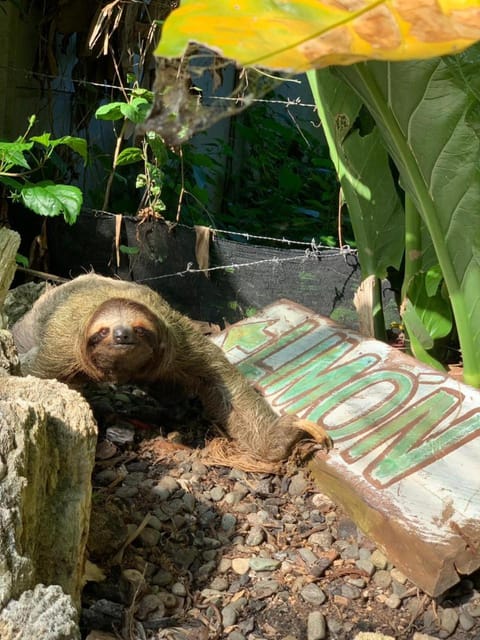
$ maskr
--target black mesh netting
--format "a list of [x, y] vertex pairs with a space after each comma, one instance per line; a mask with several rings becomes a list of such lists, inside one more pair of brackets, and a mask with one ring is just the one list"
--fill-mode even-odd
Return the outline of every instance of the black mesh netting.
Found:
[[115, 275], [147, 284], [160, 293], [177, 309], [195, 319], [219, 323], [225, 321], [234, 322], [281, 298], [288, 298], [353, 328], [358, 324], [353, 304], [353, 295], [360, 281], [360, 272], [355, 253], [341, 254], [337, 249], [307, 250], [290, 249], [229, 240], [217, 233], [210, 242], [210, 267], [222, 267], [211, 270], [207, 276], [198, 272], [195, 250], [196, 236], [195, 230], [181, 225], [170, 226], [161, 221], [145, 221], [140, 223], [134, 218], [122, 218], [121, 223], [120, 243], [131, 248], [139, 248], [137, 253], [122, 253], [120, 267], [117, 267], [115, 243], [116, 216], [85, 213], [74, 227], [68, 227], [58, 220], [53, 220], [48, 232], [52, 273], [69, 277], [91, 270], [108, 275]]

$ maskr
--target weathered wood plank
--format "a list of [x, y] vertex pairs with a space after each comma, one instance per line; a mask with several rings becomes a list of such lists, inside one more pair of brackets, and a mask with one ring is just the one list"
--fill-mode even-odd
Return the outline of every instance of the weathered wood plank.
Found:
[[459, 580], [459, 574], [468, 574], [480, 566], [480, 481], [478, 473], [480, 454], [480, 392], [420, 363], [383, 343], [347, 330], [299, 305], [283, 300], [266, 308], [258, 315], [233, 326], [213, 340], [223, 347], [231, 361], [260, 388], [273, 408], [280, 413], [291, 412], [323, 424], [334, 440], [334, 449], [328, 454], [318, 453], [311, 466], [320, 488], [348, 510], [358, 524], [411, 580], [431, 595], [438, 595]]

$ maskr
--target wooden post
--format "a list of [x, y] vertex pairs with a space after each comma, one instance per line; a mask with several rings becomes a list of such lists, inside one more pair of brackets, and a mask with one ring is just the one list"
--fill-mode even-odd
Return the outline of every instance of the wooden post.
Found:
[[16, 256], [20, 243], [20, 237], [18, 233], [4, 227], [0, 229], [0, 329], [5, 327], [3, 316], [3, 307], [6, 295], [14, 276], [16, 268]]

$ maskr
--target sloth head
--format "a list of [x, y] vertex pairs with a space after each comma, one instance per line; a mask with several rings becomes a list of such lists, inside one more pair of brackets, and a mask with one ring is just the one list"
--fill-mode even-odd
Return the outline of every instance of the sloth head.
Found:
[[86, 373], [93, 379], [114, 382], [121, 384], [149, 379], [153, 370], [157, 368], [166, 348], [162, 337], [166, 332], [159, 320], [147, 307], [132, 300], [121, 298], [111, 298], [98, 307], [87, 325], [83, 342]]

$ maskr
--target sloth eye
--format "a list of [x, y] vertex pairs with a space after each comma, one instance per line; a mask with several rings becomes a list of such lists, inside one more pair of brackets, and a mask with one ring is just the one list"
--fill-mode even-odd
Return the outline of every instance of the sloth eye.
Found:
[[141, 337], [146, 335], [148, 332], [149, 331], [142, 326], [136, 326], [134, 327], [133, 328], [135, 333]]
[[104, 339], [109, 333], [109, 328], [105, 327], [96, 332], [90, 337], [88, 341], [89, 345], [94, 346], [96, 345]]

